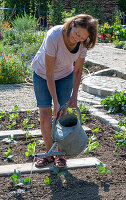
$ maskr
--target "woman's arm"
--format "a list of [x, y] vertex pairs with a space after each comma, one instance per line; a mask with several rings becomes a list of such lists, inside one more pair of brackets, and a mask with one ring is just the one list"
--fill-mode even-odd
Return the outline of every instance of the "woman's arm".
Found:
[[46, 54], [45, 55], [45, 61], [46, 71], [47, 83], [50, 94], [51, 94], [54, 105], [54, 117], [58, 116], [57, 115], [58, 109], [59, 111], [60, 106], [58, 102], [58, 98], [57, 97], [55, 84], [54, 75], [54, 71], [55, 57], [50, 56]]
[[70, 105], [70, 107], [76, 107], [77, 105], [77, 98], [78, 90], [81, 79], [82, 71], [84, 63], [84, 58], [78, 58], [75, 63], [73, 77], [73, 90], [72, 95], [69, 101]]

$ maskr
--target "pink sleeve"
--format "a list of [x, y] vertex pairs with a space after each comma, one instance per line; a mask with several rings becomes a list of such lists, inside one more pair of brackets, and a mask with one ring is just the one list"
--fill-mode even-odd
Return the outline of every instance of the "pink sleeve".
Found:
[[85, 48], [81, 48], [79, 56], [79, 58], [85, 58], [87, 54], [87, 48], [83, 47]]
[[45, 53], [49, 55], [50, 56], [55, 57], [56, 55], [56, 42], [52, 36], [53, 35], [49, 35], [49, 37], [48, 35], [45, 41]]

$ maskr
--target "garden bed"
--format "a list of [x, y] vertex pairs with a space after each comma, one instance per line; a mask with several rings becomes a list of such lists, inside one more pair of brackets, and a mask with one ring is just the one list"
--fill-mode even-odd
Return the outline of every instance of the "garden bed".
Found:
[[[113, 137], [115, 131], [112, 127], [108, 126], [94, 116], [87, 114], [87, 120], [85, 123], [85, 125], [93, 130], [99, 127], [100, 131], [94, 132], [100, 145], [92, 152], [87, 154], [83, 152], [76, 158], [95, 157], [105, 164], [107, 169], [111, 170], [111, 174], [98, 175], [98, 172], [96, 168], [87, 168], [72, 170], [68, 170], [57, 179], [57, 175], [53, 173], [35, 173], [31, 175], [32, 185], [13, 188], [10, 177], [1, 177], [0, 180], [0, 195], [1, 199], [38, 199], [52, 199], [56, 200], [65, 199], [63, 200], [69, 199], [73, 200], [74, 199], [99, 200], [101, 199], [103, 200], [107, 199], [112, 200], [121, 200], [125, 199], [126, 193], [125, 189], [126, 183], [126, 174], [125, 157], [121, 157], [112, 153], [115, 149], [115, 143]], [[3, 161], [3, 152], [7, 151], [8, 145], [1, 143], [1, 152], [0, 165], [8, 164], [32, 162], [32, 159], [28, 159], [25, 155], [26, 147], [29, 142], [37, 141], [41, 139], [41, 137], [36, 138], [29, 138], [26, 143], [25, 139], [18, 138], [17, 144], [11, 144], [12, 154], [14, 155], [13, 162], [7, 162]], [[38, 112], [36, 112], [31, 116], [31, 120], [36, 124], [37, 124], [40, 129], [38, 119]], [[22, 112], [20, 119], [17, 123], [16, 128], [21, 128], [21, 118], [26, 117], [26, 113]], [[36, 153], [43, 152], [45, 151], [45, 147], [37, 144]], [[47, 177], [52, 179], [52, 183], [49, 185], [45, 185], [44, 181]], [[88, 137], [92, 137], [93, 133], [88, 133]], [[124, 152], [119, 150], [115, 153], [122, 153]], [[26, 175], [22, 175], [22, 177], [26, 177]]]

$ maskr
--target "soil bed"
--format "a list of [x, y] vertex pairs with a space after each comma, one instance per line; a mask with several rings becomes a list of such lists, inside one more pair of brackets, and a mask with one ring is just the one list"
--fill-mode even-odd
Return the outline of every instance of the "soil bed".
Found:
[[[0, 199], [33, 199], [40, 200], [38, 199], [53, 200], [58, 200], [62, 199], [64, 200], [68, 199], [73, 200], [83, 199], [88, 200], [106, 200], [104, 199], [113, 200], [124, 200], [126, 196], [126, 189], [125, 191], [126, 183], [126, 170], [125, 157], [121, 157], [112, 153], [115, 149], [115, 143], [113, 137], [115, 131], [112, 127], [108, 126], [94, 116], [87, 114], [88, 121], [84, 124], [93, 130], [98, 127], [100, 128], [100, 132], [94, 133], [97, 137], [97, 140], [101, 145], [91, 153], [87, 154], [83, 152], [76, 158], [83, 158], [92, 156], [97, 158], [101, 161], [106, 164], [107, 169], [111, 170], [111, 174], [98, 175], [97, 168], [80, 169], [72, 170], [65, 171], [65, 175], [61, 175], [57, 181], [57, 175], [53, 173], [35, 173], [31, 175], [32, 183], [31, 187], [27, 186], [22, 187], [14, 189], [10, 177], [0, 177]], [[24, 154], [26, 150], [26, 147], [29, 142], [37, 141], [41, 139], [41, 137], [37, 138], [29, 138], [28, 141], [18, 139], [16, 144], [11, 144], [12, 153], [14, 156], [12, 163], [20, 163], [32, 162], [32, 159], [29, 160]], [[0, 164], [12, 164], [9, 162], [3, 161], [3, 152], [7, 151], [8, 145], [1, 143], [0, 148]], [[35, 128], [40, 128], [38, 117], [38, 111], [31, 113], [31, 122], [35, 124]], [[23, 118], [26, 117], [26, 113], [22, 112], [18, 120], [16, 125], [16, 129], [22, 128], [22, 122]], [[37, 144], [36, 153], [45, 152], [45, 147]], [[44, 179], [48, 177], [52, 179], [52, 183], [49, 185], [45, 185]], [[4, 120], [4, 127], [2, 123], [1, 129], [5, 130], [7, 120], [5, 116]], [[89, 137], [93, 135], [93, 132], [87, 135]], [[30, 175], [22, 175], [23, 178]], [[116, 153], [123, 153], [123, 151], [119, 151]]]

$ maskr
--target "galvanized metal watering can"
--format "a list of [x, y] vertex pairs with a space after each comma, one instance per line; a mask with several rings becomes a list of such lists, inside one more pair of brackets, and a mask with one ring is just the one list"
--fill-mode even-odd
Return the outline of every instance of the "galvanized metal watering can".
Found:
[[[69, 104], [66, 104], [62, 106], [61, 107], [57, 115], [57, 118], [53, 120], [52, 128], [51, 132], [51, 136], [53, 139], [54, 143], [50, 150], [49, 149], [48, 153], [35, 155], [36, 157], [39, 156], [51, 156], [60, 155], [64, 155], [68, 158], [76, 156], [82, 152], [86, 145], [88, 140], [88, 138], [82, 126], [81, 125], [81, 113], [79, 108], [77, 106], [76, 109], [79, 117], [79, 121], [77, 117], [74, 113], [64, 115], [58, 120], [59, 115], [61, 110], [69, 107]], [[58, 143], [58, 146], [61, 151], [57, 151], [53, 152], [52, 151], [55, 147]]]

